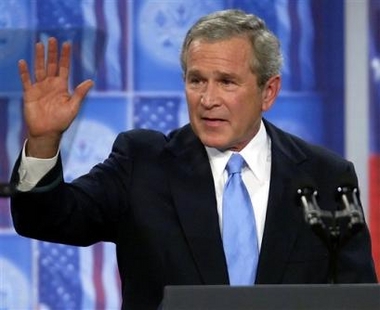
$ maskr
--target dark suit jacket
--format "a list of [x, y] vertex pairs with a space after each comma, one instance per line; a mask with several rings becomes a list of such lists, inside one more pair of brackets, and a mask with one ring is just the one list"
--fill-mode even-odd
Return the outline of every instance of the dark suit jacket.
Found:
[[[19, 234], [42, 240], [85, 246], [101, 241], [116, 242], [118, 263], [122, 284], [123, 306], [127, 309], [155, 309], [160, 302], [165, 284], [176, 285], [228, 284], [228, 277], [217, 214], [215, 192], [211, 170], [205, 149], [188, 125], [166, 136], [160, 133], [146, 130], [135, 130], [120, 134], [114, 144], [112, 152], [107, 160], [93, 168], [90, 173], [69, 184], [63, 183], [61, 161], [55, 166], [31, 192], [15, 194], [11, 201], [12, 212], [15, 228]], [[319, 203], [323, 209], [335, 210], [334, 192], [343, 175], [348, 175], [357, 183], [353, 165], [328, 151], [312, 145], [282, 131], [265, 121], [265, 125], [272, 141], [272, 166], [269, 199], [256, 283], [329, 283], [329, 250], [304, 221], [303, 209], [298, 205], [295, 192], [306, 177], [311, 177], [320, 194]], [[366, 227], [341, 247], [337, 260], [337, 282], [376, 282], [373, 264], [368, 231]], [[17, 162], [12, 179], [17, 182]]]

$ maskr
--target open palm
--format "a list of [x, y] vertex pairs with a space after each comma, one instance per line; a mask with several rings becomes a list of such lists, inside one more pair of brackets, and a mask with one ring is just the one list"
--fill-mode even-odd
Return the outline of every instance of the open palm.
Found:
[[63, 133], [70, 125], [78, 113], [80, 108], [80, 104], [93, 84], [92, 80], [86, 80], [76, 87], [72, 95], [69, 91], [68, 83], [71, 51], [71, 45], [68, 43], [63, 43], [60, 57], [58, 57], [58, 44], [56, 38], [49, 38], [47, 56], [45, 61], [45, 51], [44, 45], [40, 42], [36, 44], [35, 62], [34, 69], [34, 80], [33, 82], [26, 63], [23, 59], [19, 63], [19, 70], [24, 93], [24, 116], [28, 132], [28, 140], [37, 140], [41, 143], [52, 143], [58, 145]]

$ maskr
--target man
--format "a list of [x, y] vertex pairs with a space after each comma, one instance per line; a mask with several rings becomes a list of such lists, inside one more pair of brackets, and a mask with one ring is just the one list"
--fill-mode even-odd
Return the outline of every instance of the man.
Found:
[[[188, 32], [183, 45], [181, 59], [190, 119], [190, 123], [166, 136], [161, 133], [147, 130], [134, 130], [118, 135], [108, 160], [96, 166], [87, 174], [68, 184], [64, 183], [59, 148], [62, 135], [77, 115], [81, 102], [92, 85], [92, 81], [84, 81], [70, 95], [68, 87], [70, 44], [64, 43], [59, 61], [57, 41], [53, 38], [49, 40], [46, 66], [43, 44], [36, 44], [35, 79], [33, 84], [25, 61], [20, 61], [19, 68], [24, 91], [24, 111], [28, 132], [27, 141], [14, 170], [13, 178], [19, 189], [12, 199], [12, 212], [15, 228], [22, 235], [43, 240], [85, 246], [101, 241], [115, 242], [122, 287], [123, 309], [155, 309], [161, 303], [164, 285], [233, 284], [223, 239], [225, 222], [229, 220], [222, 208], [224, 203], [223, 192], [227, 176], [225, 168], [232, 154], [239, 153], [247, 164], [242, 173], [253, 208], [256, 238], [259, 255], [253, 280], [246, 283], [328, 283], [332, 278], [329, 248], [311, 229], [304, 220], [303, 210], [297, 203], [296, 190], [309, 177], [320, 193], [320, 205], [332, 212], [337, 208], [333, 193], [344, 175], [357, 185], [353, 164], [326, 150], [309, 144], [280, 130], [262, 118], [262, 113], [270, 109], [278, 95], [281, 83], [280, 71], [281, 57], [278, 40], [258, 17], [236, 10], [227, 10], [208, 15], [198, 21]], [[333, 277], [334, 282], [377, 282], [371, 255], [369, 232], [366, 226], [340, 248]]]

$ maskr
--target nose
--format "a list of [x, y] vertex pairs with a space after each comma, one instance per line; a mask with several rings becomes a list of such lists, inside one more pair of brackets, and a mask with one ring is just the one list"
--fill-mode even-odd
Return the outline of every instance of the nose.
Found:
[[200, 101], [202, 105], [208, 108], [218, 105], [218, 96], [216, 87], [210, 84], [208, 84], [201, 95]]

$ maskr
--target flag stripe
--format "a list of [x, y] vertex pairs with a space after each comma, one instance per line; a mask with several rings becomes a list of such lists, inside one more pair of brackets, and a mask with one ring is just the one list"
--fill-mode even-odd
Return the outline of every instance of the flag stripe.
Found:
[[369, 173], [369, 217], [372, 242], [372, 248], [376, 271], [380, 280], [380, 27], [380, 3], [377, 1], [370, 1], [370, 29], [369, 54], [370, 100], [369, 114], [370, 116], [370, 128], [369, 132], [370, 136]]
[[102, 279], [103, 257], [104, 253], [103, 244], [96, 244], [93, 246], [94, 256], [93, 273], [93, 277], [95, 288], [95, 297], [96, 295], [95, 309], [104, 309], [105, 307], [105, 294]]
[[7, 150], [6, 148], [8, 131], [8, 99], [6, 98], [0, 98], [0, 182], [4, 182], [7, 180], [8, 176], [9, 164]]
[[378, 275], [380, 275], [380, 218], [380, 155], [372, 155], [370, 158], [369, 183], [370, 181], [369, 192], [370, 214], [370, 223], [372, 242], [373, 258], [374, 256], [376, 270]]
[[[97, 54], [96, 60], [97, 59], [99, 59], [97, 74], [97, 89], [100, 90], [106, 90], [106, 81], [105, 81], [107, 74], [106, 70], [105, 61], [103, 58], [103, 55], [104, 49], [96, 49], [95, 53], [97, 53], [101, 52], [101, 55]], [[97, 27], [101, 32], [106, 33], [107, 33], [106, 23], [104, 13], [103, 15], [104, 1], [102, 0], [98, 0], [96, 1], [95, 2], [95, 13], [97, 25]]]
[[122, 90], [127, 90], [127, 69], [128, 49], [126, 43], [128, 40], [128, 32], [127, 17], [128, 11], [127, 2], [123, 0], [118, 0], [118, 20], [120, 24], [121, 34], [121, 39], [119, 43], [119, 59], [121, 71], [122, 72], [121, 79]]
[[[0, 98], [0, 182], [3, 183], [7, 182], [8, 178], [9, 170], [9, 161], [7, 149], [6, 144], [7, 146], [8, 126], [8, 98]], [[8, 208], [8, 199], [2, 198], [0, 196], [0, 228], [7, 228], [11, 226]]]
[[79, 250], [80, 256], [79, 254], [80, 263], [78, 272], [80, 277], [80, 280], [82, 284], [82, 289], [83, 291], [81, 309], [95, 309], [95, 288], [93, 278], [93, 273], [94, 257], [92, 247], [87, 247], [85, 248], [80, 248]]
[[115, 22], [115, 16], [118, 16], [118, 2], [112, 1], [105, 1], [103, 10], [104, 14], [104, 18], [107, 25], [107, 33], [113, 35], [108, 35], [108, 39], [105, 52], [105, 58], [106, 72], [107, 90], [118, 90], [122, 88], [121, 84], [122, 80], [121, 76], [120, 57], [120, 53], [119, 44], [122, 40], [121, 39], [121, 33], [120, 23], [117, 19]]
[[120, 302], [121, 298], [120, 289], [120, 276], [119, 276], [117, 264], [115, 252], [116, 252], [115, 244], [111, 243], [103, 243], [104, 248], [103, 255], [104, 262], [102, 272], [103, 285], [105, 292], [105, 309], [120, 309]]
[[[21, 101], [19, 97], [2, 97], [0, 100], [0, 183], [8, 183], [9, 181], [12, 167], [19, 153], [19, 151], [25, 136], [25, 129], [21, 118], [22, 112]], [[0, 198], [0, 228], [6, 229], [10, 229], [12, 225], [9, 207], [9, 200], [5, 198]]]

